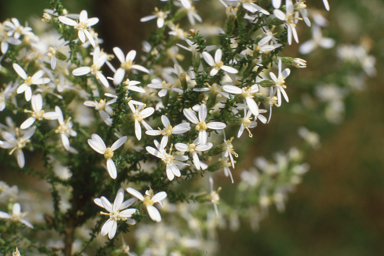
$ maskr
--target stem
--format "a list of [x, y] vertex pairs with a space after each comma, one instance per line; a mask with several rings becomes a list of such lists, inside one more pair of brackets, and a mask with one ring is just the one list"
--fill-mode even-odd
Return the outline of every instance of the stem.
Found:
[[75, 226], [73, 218], [70, 218], [68, 221], [68, 225], [66, 229], [64, 230], [65, 236], [65, 238], [64, 243], [65, 241], [64, 254], [66, 256], [72, 256], [71, 251], [74, 238], [74, 234]]

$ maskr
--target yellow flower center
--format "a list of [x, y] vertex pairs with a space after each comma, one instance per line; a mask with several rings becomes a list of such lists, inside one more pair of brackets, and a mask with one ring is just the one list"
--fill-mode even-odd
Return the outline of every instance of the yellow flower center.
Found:
[[127, 61], [129, 62], [125, 62], [121, 63], [121, 68], [122, 68], [127, 71], [130, 71], [132, 67], [133, 63], [132, 60]]
[[204, 121], [199, 123], [195, 126], [195, 128], [197, 131], [206, 130], [207, 128], [207, 126], [205, 122]]
[[107, 148], [104, 153], [104, 157], [107, 159], [108, 159], [112, 158], [114, 154], [112, 150], [110, 149], [112, 148]]

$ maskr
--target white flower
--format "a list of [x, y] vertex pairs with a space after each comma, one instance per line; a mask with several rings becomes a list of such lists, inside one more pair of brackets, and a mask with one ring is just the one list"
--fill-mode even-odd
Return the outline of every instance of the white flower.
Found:
[[17, 85], [18, 87], [17, 83], [10, 82], [5, 88], [0, 90], [0, 111], [3, 111], [5, 109], [6, 105], [6, 100], [10, 98], [12, 94], [16, 89]]
[[198, 15], [194, 6], [192, 6], [190, 0], [180, 0], [181, 5], [177, 2], [174, 2], [176, 6], [180, 6], [180, 7], [182, 6], [185, 11], [186, 9], [188, 19], [191, 25], [194, 26], [195, 24], [195, 20], [199, 21], [197, 22], [202, 22], [202, 20], [200, 16]]
[[8, 213], [0, 211], [0, 218], [7, 219], [9, 219], [14, 222], [20, 222], [30, 228], [33, 228], [33, 225], [29, 222], [27, 220], [23, 219], [26, 214], [28, 214], [24, 212], [23, 214], [21, 211], [21, 207], [19, 203], [15, 203], [12, 208], [12, 214], [8, 214]]
[[305, 4], [305, 0], [297, 0], [295, 4], [294, 5], [294, 9], [299, 12], [300, 12], [301, 16], [302, 16], [304, 21], [309, 28], [311, 25], [310, 19], [308, 17], [307, 5]]
[[15, 63], [13, 63], [13, 67], [17, 74], [23, 79], [24, 79], [24, 83], [23, 83], [18, 87], [17, 92], [19, 94], [24, 92], [26, 101], [30, 101], [32, 96], [32, 90], [30, 86], [32, 85], [36, 85], [45, 84], [51, 81], [50, 80], [49, 78], [42, 78], [43, 74], [44, 76], [44, 71], [42, 70], [37, 71], [32, 77], [28, 76], [22, 67]]
[[88, 139], [88, 143], [90, 147], [96, 151], [98, 153], [104, 155], [104, 156], [107, 160], [107, 168], [108, 172], [112, 179], [116, 179], [117, 175], [116, 165], [115, 164], [112, 159], [114, 154], [113, 151], [114, 151], [123, 145], [127, 139], [127, 136], [122, 137], [117, 140], [112, 146], [107, 148], [104, 142], [99, 135], [95, 134], [92, 134], [92, 139]]
[[62, 112], [59, 106], [55, 106], [55, 110], [58, 114], [58, 119], [59, 125], [57, 129], [54, 131], [59, 134], [60, 134], [63, 145], [66, 150], [73, 153], [77, 153], [77, 150], [71, 147], [69, 142], [69, 138], [67, 137], [71, 136], [73, 137], [77, 136], [77, 132], [72, 129], [73, 123], [69, 120], [72, 118], [68, 118], [68, 119], [64, 121], [64, 117]]
[[[270, 72], [270, 76], [275, 83], [275, 85], [273, 86], [276, 90], [277, 94], [277, 106], [281, 106], [281, 94], [283, 94], [284, 98], [287, 101], [285, 102], [289, 102], [288, 96], [285, 91], [286, 86], [285, 83], [285, 79], [289, 76], [290, 72], [290, 69], [286, 68], [283, 72], [281, 71], [282, 67], [282, 63], [281, 59], [279, 59], [278, 68], [278, 77], [276, 77], [276, 75], [274, 73]], [[272, 86], [271, 89], [272, 91]]]
[[207, 117], [207, 109], [205, 104], [202, 104], [199, 109], [198, 114], [198, 119], [196, 115], [192, 110], [188, 109], [184, 109], [183, 112], [187, 119], [191, 122], [195, 124], [196, 124], [195, 129], [195, 130], [199, 131], [199, 142], [202, 144], [206, 144], [208, 136], [207, 135], [206, 129], [210, 129], [219, 130], [226, 128], [226, 124], [221, 122], [212, 122], [206, 123], [205, 121]]
[[90, 73], [94, 75], [104, 86], [108, 88], [109, 84], [107, 80], [100, 70], [102, 66], [103, 66], [107, 59], [107, 54], [102, 54], [100, 53], [100, 49], [101, 48], [97, 47], [94, 49], [93, 56], [93, 65], [90, 67], [80, 67], [73, 70], [72, 73], [75, 76], [82, 76]]
[[223, 86], [223, 90], [229, 93], [234, 94], [239, 94], [243, 96], [244, 98], [248, 107], [252, 113], [257, 117], [259, 113], [259, 109], [257, 104], [255, 100], [254, 101], [254, 97], [259, 91], [259, 86], [256, 84], [250, 87], [245, 87], [241, 88], [231, 85], [225, 85]]
[[20, 128], [22, 129], [26, 129], [30, 127], [36, 120], [40, 120], [45, 119], [50, 120], [54, 120], [58, 119], [58, 115], [57, 112], [46, 112], [42, 110], [43, 104], [43, 100], [41, 94], [36, 94], [38, 95], [33, 95], [32, 98], [31, 103], [33, 111], [25, 110], [24, 111], [24, 112], [31, 113], [33, 115], [30, 117], [21, 124]]
[[212, 67], [213, 67], [211, 71], [210, 72], [210, 76], [212, 76], [216, 75], [219, 71], [220, 69], [232, 74], [235, 74], [239, 72], [234, 68], [229, 66], [223, 65], [225, 64], [221, 61], [222, 57], [222, 51], [221, 49], [217, 49], [215, 53], [215, 59], [213, 59], [213, 58], [209, 53], [205, 52], [202, 53], [203, 55], [204, 60]]
[[146, 118], [150, 116], [154, 113], [155, 109], [151, 107], [145, 108], [146, 104], [133, 100], [129, 100], [128, 104], [130, 108], [133, 113], [132, 118], [134, 119], [135, 125], [135, 134], [138, 140], [141, 140], [142, 133], [140, 123], [147, 129], [145, 130], [152, 130], [152, 128], [143, 120]]
[[179, 161], [184, 161], [188, 160], [188, 156], [178, 155], [173, 155], [171, 154], [172, 148], [171, 148], [169, 153], [170, 154], [166, 153], [165, 148], [168, 142], [168, 137], [164, 136], [161, 141], [160, 145], [157, 140], [154, 140], [154, 143], [157, 149], [153, 148], [154, 147], [147, 146], [146, 149], [149, 153], [161, 159], [166, 165], [166, 170], [167, 178], [171, 181], [173, 180], [175, 176], [180, 178], [181, 174], [179, 167], [189, 166], [186, 164]]
[[19, 21], [15, 18], [12, 18], [11, 21], [5, 21], [4, 24], [6, 27], [7, 32], [8, 30], [8, 36], [12, 36], [16, 39], [20, 39], [18, 38], [22, 35], [34, 35], [32, 31], [32, 28], [28, 27], [24, 27], [20, 25]]
[[173, 134], [181, 134], [186, 132], [190, 130], [190, 124], [188, 123], [182, 123], [172, 127], [169, 120], [167, 116], [163, 115], [161, 117], [162, 124], [163, 124], [165, 128], [162, 130], [161, 131], [159, 127], [159, 130], [150, 130], [146, 131], [146, 134], [152, 136], [162, 135], [165, 136], [170, 136]]
[[214, 191], [213, 188], [213, 181], [212, 177], [209, 177], [210, 189], [211, 190], [210, 195], [210, 200], [213, 204], [217, 218], [219, 215], [219, 214], [217, 206], [219, 203], [220, 198], [218, 193], [221, 191], [221, 187], [219, 187], [217, 191]]
[[312, 39], [301, 44], [299, 48], [299, 52], [303, 54], [307, 54], [314, 50], [315, 48], [319, 46], [326, 49], [332, 48], [335, 44], [334, 40], [330, 38], [323, 38], [321, 32], [320, 28], [317, 26], [313, 26], [312, 29]]
[[108, 105], [110, 105], [116, 102], [116, 100], [117, 96], [107, 93], [104, 94], [107, 96], [112, 97], [112, 99], [108, 101], [107, 101], [104, 99], [100, 99], [100, 101], [99, 102], [95, 101], [86, 101], [85, 100], [84, 105], [90, 107], [94, 107], [99, 113], [101, 117], [106, 124], [110, 126], [112, 125], [112, 120], [110, 117], [110, 116], [113, 112], [112, 108]]
[[141, 87], [135, 85], [140, 84], [140, 82], [138, 81], [131, 80], [127, 79], [123, 84], [125, 85], [124, 88], [128, 90], [129, 92], [129, 90], [141, 93], [146, 93], [145, 89]]
[[120, 84], [123, 80], [126, 72], [128, 72], [132, 69], [138, 70], [149, 74], [149, 70], [144, 67], [140, 65], [134, 64], [133, 60], [135, 59], [136, 55], [136, 50], [131, 50], [124, 58], [124, 54], [120, 48], [114, 46], [113, 50], [116, 56], [119, 60], [121, 63], [120, 67], [117, 70], [114, 75], [114, 84], [116, 85]]
[[[226, 139], [225, 133], [224, 133], [223, 154], [223, 155], [225, 158], [229, 158], [231, 162], [232, 166], [233, 169], [234, 167], [235, 162], [232, 156], [233, 154], [237, 159], [238, 155], [234, 150], [233, 147], [232, 142], [234, 138], [232, 137], [231, 139], [227, 140]], [[233, 184], [233, 179], [232, 182]]]
[[141, 22], [144, 22], [157, 18], [157, 24], [158, 28], [162, 28], [164, 26], [165, 18], [167, 17], [168, 11], [167, 12], [159, 11], [157, 7], [155, 7], [155, 14], [153, 15], [147, 16], [140, 19]]
[[287, 28], [287, 32], [288, 44], [291, 45], [292, 41], [292, 35], [297, 43], [299, 42], [298, 35], [296, 29], [297, 18], [295, 16], [292, 0], [286, 0], [286, 14], [284, 14], [281, 10], [275, 9], [274, 11], [274, 15], [279, 19], [286, 22], [285, 23]]
[[163, 192], [159, 192], [154, 195], [154, 193], [152, 189], [146, 191], [144, 196], [138, 191], [134, 188], [128, 187], [126, 191], [141, 201], [142, 201], [147, 210], [148, 213], [151, 219], [157, 222], [161, 222], [161, 217], [160, 213], [157, 208], [153, 206], [155, 203], [159, 203], [161, 206], [161, 201], [165, 199], [167, 196], [166, 192], [162, 191]]
[[241, 125], [238, 132], [237, 136], [239, 139], [245, 129], [248, 131], [250, 139], [251, 137], [252, 139], [252, 134], [250, 130], [251, 129], [255, 127], [256, 127], [257, 123], [256, 122], [251, 120], [251, 118], [252, 112], [248, 110], [247, 112], [245, 108], [244, 109], [244, 118], [241, 119]]
[[92, 46], [95, 47], [95, 43], [94, 39], [90, 33], [89, 31], [90, 27], [98, 23], [99, 19], [95, 17], [91, 18], [88, 19], [88, 15], [86, 10], [80, 11], [79, 22], [77, 22], [73, 20], [63, 16], [60, 16], [59, 19], [61, 22], [67, 25], [72, 26], [76, 29], [78, 30], [78, 36], [81, 42], [84, 43], [87, 37]]
[[21, 40], [17, 39], [13, 37], [9, 37], [6, 31], [4, 30], [6, 29], [4, 25], [1, 22], [0, 25], [0, 35], [1, 51], [4, 55], [8, 50], [9, 46], [9, 44], [15, 45], [19, 45], [22, 43]]
[[194, 164], [197, 170], [201, 170], [200, 169], [204, 170], [208, 167], [205, 163], [201, 162], [198, 156], [198, 153], [209, 150], [213, 145], [212, 143], [202, 144], [198, 142], [194, 141], [196, 142], [190, 144], [178, 143], [175, 144], [175, 148], [180, 151], [184, 154], [184, 152], [188, 152], [192, 155], [193, 161]]
[[282, 46], [282, 44], [276, 43], [272, 45], [268, 44], [272, 39], [272, 37], [270, 36], [265, 36], [267, 37], [263, 37], [256, 45], [253, 45], [253, 49], [249, 49], [249, 48], [246, 49], [240, 54], [247, 55], [253, 56], [256, 54], [257, 57], [259, 54], [260, 53], [268, 53]]
[[166, 81], [156, 78], [151, 80], [151, 84], [146, 85], [150, 88], [157, 89], [162, 89], [158, 92], [158, 96], [161, 97], [163, 97], [167, 95], [168, 91], [170, 91], [172, 90], [179, 93], [183, 93], [183, 90], [179, 88], [175, 88], [173, 87], [174, 85], [173, 83], [169, 83]]
[[265, 10], [259, 6], [253, 3], [256, 0], [227, 0], [225, 1], [235, 2], [233, 1], [242, 3], [243, 8], [251, 12], [251, 13], [260, 12], [264, 14], [269, 15], [269, 12]]
[[133, 214], [138, 210], [134, 208], [125, 209], [134, 203], [137, 200], [133, 198], [123, 202], [124, 198], [124, 189], [120, 188], [118, 191], [113, 204], [112, 204], [103, 196], [100, 198], [95, 198], [94, 200], [95, 204], [107, 210], [109, 212], [100, 212], [101, 215], [109, 216], [109, 218], [104, 224], [101, 230], [101, 235], [104, 236], [108, 234], [108, 238], [111, 239], [115, 236], [117, 228], [117, 222], [120, 220], [126, 221], [129, 225], [133, 225], [137, 222], [131, 218]]
[[35, 132], [37, 127], [33, 127], [26, 130], [25, 130], [23, 135], [20, 134], [20, 130], [16, 127], [15, 135], [5, 131], [2, 132], [2, 135], [5, 141], [4, 140], [1, 144], [0, 142], [0, 147], [12, 150], [9, 152], [10, 156], [14, 152], [16, 152], [16, 156], [18, 164], [20, 168], [23, 168], [25, 164], [25, 160], [24, 155], [22, 150], [30, 140], [29, 140]]

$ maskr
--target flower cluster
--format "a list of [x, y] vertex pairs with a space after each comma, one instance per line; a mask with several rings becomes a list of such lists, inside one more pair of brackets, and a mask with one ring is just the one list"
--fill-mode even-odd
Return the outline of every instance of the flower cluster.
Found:
[[[308, 168], [301, 163], [300, 152], [294, 148], [287, 154], [277, 154], [275, 164], [260, 158], [256, 160], [256, 170], [233, 175], [237, 159], [243, 157], [241, 144], [252, 138], [258, 124], [267, 125], [271, 120], [273, 108], [283, 106], [283, 101], [288, 103], [290, 67], [306, 68], [306, 60], [282, 56], [282, 49], [294, 41], [299, 42], [296, 23], [302, 19], [309, 27], [311, 18], [303, 1], [273, 0], [271, 4], [255, 5], [255, 1], [235, 0], [220, 1], [218, 12], [227, 17], [223, 28], [209, 30], [207, 26], [199, 32], [197, 23], [203, 21], [196, 8], [199, 3], [187, 0], [165, 1], [152, 15], [141, 18], [142, 22], [157, 19], [157, 30], [149, 42], [145, 42], [142, 57], [134, 49], [126, 53], [117, 45], [109, 52], [103, 49], [102, 40], [94, 30], [99, 21], [97, 17], [89, 18], [85, 9], [78, 14], [68, 14], [59, 1], [55, 0], [51, 10], [46, 10], [42, 20], [56, 29], [47, 33], [51, 40], [34, 34], [31, 28], [21, 26], [15, 17], [0, 24], [1, 58], [1, 72], [7, 74], [7, 83], [0, 92], [0, 112], [13, 117], [6, 117], [7, 125], [1, 125], [0, 147], [8, 150], [8, 154], [16, 156], [18, 166], [24, 171], [46, 179], [51, 185], [55, 214], [46, 217], [48, 225], [64, 234], [72, 247], [73, 234], [92, 218], [96, 227], [81, 252], [85, 250], [98, 233], [111, 239], [129, 230], [130, 226], [145, 220], [147, 216], [156, 223], [164, 219], [157, 206], [167, 206], [166, 198], [173, 204], [182, 201], [211, 202], [214, 206], [215, 214], [208, 213], [209, 218], [220, 218], [219, 187], [215, 192], [211, 176], [209, 180], [211, 192], [201, 195], [175, 189], [184, 180], [221, 170], [234, 182], [240, 175], [239, 194], [257, 191], [257, 207], [263, 213], [273, 201], [281, 211], [288, 193]], [[317, 23], [313, 27], [313, 38], [300, 46], [300, 52], [307, 54], [317, 47], [332, 48], [335, 40], [322, 37]], [[46, 173], [31, 170], [24, 156], [25, 149], [42, 153]], [[9, 219], [33, 228], [20, 211], [20, 204], [13, 203], [12, 214], [0, 211], [0, 218]], [[187, 31], [180, 25], [183, 18], [187, 18], [192, 27]], [[112, 243], [98, 251], [99, 255], [107, 255]], [[94, 219], [98, 210], [94, 204], [104, 209], [99, 219]], [[367, 73], [372, 72], [366, 56], [364, 61]], [[193, 216], [184, 211], [184, 220], [193, 220]], [[301, 136], [310, 137], [310, 132], [302, 129]], [[185, 246], [203, 244], [199, 242], [185, 242]], [[129, 252], [129, 246], [124, 244], [124, 248], [117, 252]], [[216, 46], [206, 45], [211, 40], [221, 44]], [[125, 201], [124, 190], [133, 197]], [[63, 250], [71, 256], [71, 248]], [[243, 135], [245, 129], [251, 138]], [[325, 7], [329, 9], [328, 2], [324, 1]], [[106, 198], [114, 198], [113, 204]]]

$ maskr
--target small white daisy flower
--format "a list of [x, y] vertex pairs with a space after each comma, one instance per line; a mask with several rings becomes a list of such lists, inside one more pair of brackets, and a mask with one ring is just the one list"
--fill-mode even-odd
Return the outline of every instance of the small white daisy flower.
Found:
[[45, 72], [42, 70], [37, 71], [32, 77], [28, 76], [22, 67], [15, 63], [13, 63], [13, 67], [16, 72], [24, 81], [17, 89], [17, 93], [20, 94], [24, 92], [26, 101], [30, 101], [32, 97], [32, 92], [31, 85], [36, 85], [45, 84], [51, 81], [50, 80], [49, 78], [42, 78]]
[[30, 228], [33, 228], [33, 225], [29, 222], [26, 220], [22, 218], [28, 214], [24, 212], [21, 212], [21, 207], [19, 203], [15, 203], [12, 208], [12, 214], [0, 211], [0, 218], [6, 219], [10, 219], [13, 222], [20, 222]]
[[78, 37], [83, 44], [86, 40], [87, 37], [90, 43], [91, 43], [94, 48], [95, 46], [95, 42], [93, 37], [89, 31], [90, 27], [98, 23], [99, 19], [95, 17], [91, 18], [88, 18], [88, 15], [86, 10], [80, 11], [79, 22], [73, 20], [69, 18], [64, 16], [60, 16], [59, 18], [60, 22], [73, 27], [78, 30]]
[[211, 71], [210, 72], [210, 76], [214, 76], [218, 73], [220, 69], [226, 72], [231, 74], [235, 74], [239, 72], [234, 68], [229, 66], [223, 65], [225, 64], [221, 61], [222, 57], [222, 51], [221, 49], [217, 49], [215, 53], [215, 57], [213, 60], [213, 57], [207, 52], [203, 52], [202, 54], [204, 59], [209, 66], [213, 67]]
[[107, 148], [104, 142], [99, 135], [95, 134], [92, 134], [92, 139], [88, 139], [88, 143], [90, 147], [96, 151], [98, 153], [104, 155], [104, 156], [107, 160], [107, 168], [108, 172], [112, 179], [116, 179], [117, 175], [116, 165], [115, 164], [112, 159], [114, 154], [113, 152], [124, 144], [127, 139], [127, 136], [122, 137], [117, 140], [112, 146]]
[[136, 50], [131, 50], [125, 57], [123, 51], [119, 48], [114, 46], [113, 50], [116, 56], [121, 63], [120, 67], [117, 70], [114, 75], [114, 84], [116, 85], [120, 84], [123, 80], [126, 72], [130, 72], [131, 69], [139, 70], [148, 74], [149, 70], [144, 67], [140, 65], [134, 64], [134, 60], [136, 56]]
[[90, 73], [94, 75], [104, 86], [108, 88], [109, 86], [108, 80], [105, 77], [100, 70], [102, 66], [103, 66], [107, 59], [107, 54], [101, 54], [100, 49], [99, 47], [98, 47], [94, 49], [93, 56], [93, 64], [89, 67], [80, 67], [73, 70], [72, 73], [75, 76], [82, 76]]
[[109, 216], [109, 218], [104, 224], [101, 230], [101, 235], [104, 236], [108, 234], [108, 238], [111, 239], [115, 236], [117, 228], [117, 222], [121, 220], [126, 222], [131, 225], [137, 224], [135, 220], [131, 218], [133, 214], [138, 210], [133, 208], [126, 209], [136, 201], [136, 199], [132, 198], [128, 200], [124, 201], [124, 189], [120, 188], [118, 191], [113, 204], [110, 203], [109, 200], [104, 197], [94, 199], [95, 204], [103, 208], [109, 212], [100, 212], [101, 215]]
[[195, 124], [196, 124], [195, 129], [195, 130], [199, 131], [199, 142], [202, 144], [206, 144], [208, 136], [206, 130], [208, 129], [221, 130], [225, 128], [226, 124], [222, 122], [212, 122], [206, 123], [205, 121], [207, 117], [207, 109], [205, 104], [202, 104], [199, 109], [198, 114], [198, 118], [195, 113], [195, 112], [189, 109], [184, 109], [183, 112], [187, 119], [191, 122]]
[[126, 191], [138, 199], [143, 202], [144, 206], [145, 206], [150, 217], [153, 221], [159, 222], [161, 221], [161, 217], [160, 213], [157, 208], [153, 206], [155, 203], [159, 203], [161, 206], [161, 201], [165, 199], [167, 196], [166, 192], [162, 191], [155, 194], [154, 193], [152, 189], [146, 191], [144, 196], [138, 191], [131, 187], [127, 187]]
[[150, 116], [155, 112], [154, 108], [150, 107], [146, 108], [144, 103], [133, 100], [129, 100], [128, 104], [130, 108], [133, 113], [132, 118], [134, 119], [135, 125], [135, 134], [138, 140], [141, 140], [142, 133], [140, 123], [147, 129], [145, 130], [152, 130], [152, 128], [143, 120], [146, 118]]

